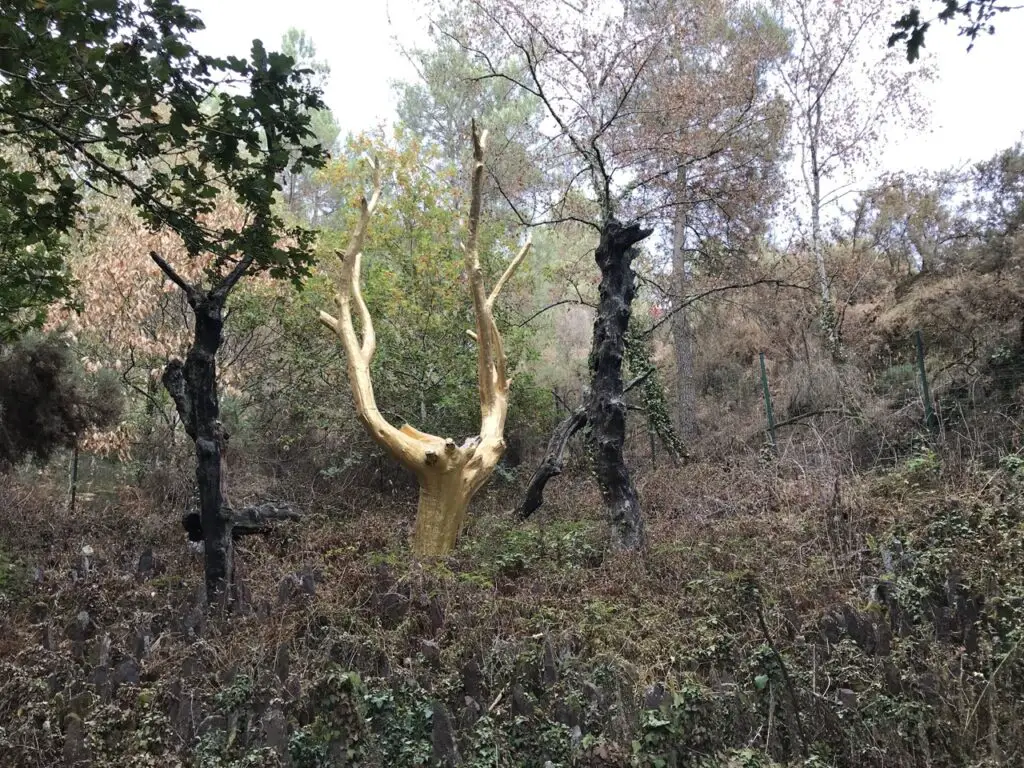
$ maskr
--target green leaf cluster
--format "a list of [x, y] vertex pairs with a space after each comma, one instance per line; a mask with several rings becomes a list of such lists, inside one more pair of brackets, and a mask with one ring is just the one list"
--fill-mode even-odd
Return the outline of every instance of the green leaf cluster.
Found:
[[[182, 238], [190, 255], [213, 254], [213, 279], [243, 260], [278, 277], [299, 277], [310, 263], [313, 234], [298, 227], [287, 227], [273, 206], [282, 173], [322, 164], [325, 155], [319, 144], [309, 142], [311, 112], [323, 107], [319, 90], [289, 56], [268, 51], [254, 40], [250, 59], [201, 55], [189, 42], [189, 35], [203, 28], [200, 19], [175, 0], [9, 0], [0, 14], [0, 134], [5, 146], [0, 161], [0, 273], [5, 277], [0, 286], [0, 324], [13, 329], [23, 314], [69, 294], [60, 245], [86, 211], [89, 197], [111, 188], [124, 191], [150, 228], [171, 230]], [[225, 190], [244, 211], [245, 225], [217, 230], [203, 222]], [[29, 325], [40, 321], [30, 314]]]

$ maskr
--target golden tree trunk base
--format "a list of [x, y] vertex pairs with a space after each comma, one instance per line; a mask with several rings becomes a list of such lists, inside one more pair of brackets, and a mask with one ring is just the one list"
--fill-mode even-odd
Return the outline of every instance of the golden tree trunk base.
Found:
[[441, 557], [450, 553], [454, 548], [466, 518], [471, 496], [467, 494], [462, 472], [456, 470], [439, 475], [421, 478], [418, 507], [411, 547], [414, 554], [426, 557]]

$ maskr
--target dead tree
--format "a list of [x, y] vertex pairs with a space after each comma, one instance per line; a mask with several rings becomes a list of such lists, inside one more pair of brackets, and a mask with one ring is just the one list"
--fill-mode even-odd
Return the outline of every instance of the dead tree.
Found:
[[204, 569], [207, 597], [211, 604], [228, 607], [233, 599], [234, 573], [233, 539], [243, 535], [269, 532], [269, 521], [295, 520], [299, 517], [289, 505], [271, 502], [247, 507], [239, 512], [234, 511], [224, 497], [223, 457], [228, 435], [220, 419], [216, 356], [223, 341], [224, 304], [239, 279], [253, 268], [254, 260], [250, 255], [243, 256], [234, 269], [210, 290], [187, 282], [157, 253], [150, 256], [183, 291], [194, 315], [195, 327], [193, 342], [184, 361], [173, 359], [168, 362], [162, 376], [162, 382], [172, 399], [186, 433], [195, 444], [198, 511], [187, 514], [182, 521], [191, 541], [203, 541]]
[[200, 522], [204, 549], [204, 573], [208, 600], [227, 606], [231, 600], [230, 589], [234, 576], [232, 527], [222, 494], [222, 456], [227, 435], [220, 420], [216, 356], [223, 339], [224, 303], [231, 290], [252, 261], [243, 259], [227, 278], [211, 290], [204, 290], [185, 281], [157, 253], [151, 256], [160, 267], [184, 292], [195, 319], [194, 339], [184, 362], [173, 358], [167, 365], [161, 379], [174, 402], [185, 431], [195, 445]]
[[526, 519], [541, 506], [547, 481], [562, 473], [564, 450], [571, 437], [586, 426], [590, 426], [590, 446], [595, 465], [596, 475], [616, 544], [619, 548], [632, 549], [642, 547], [644, 540], [644, 528], [639, 499], [625, 463], [623, 452], [626, 430], [627, 407], [624, 395], [643, 378], [635, 380], [627, 386], [622, 381], [622, 365], [625, 341], [635, 290], [635, 275], [631, 265], [636, 253], [634, 246], [652, 233], [635, 223], [624, 225], [610, 218], [603, 227], [595, 258], [602, 275], [590, 357], [591, 386], [584, 402], [556, 427], [545, 455], [533, 476], [518, 511], [519, 518]]
[[595, 257], [602, 276], [590, 358], [591, 390], [587, 408], [597, 478], [617, 545], [626, 549], [636, 549], [644, 544], [644, 529], [639, 500], [623, 456], [627, 413], [622, 376], [622, 363], [626, 337], [635, 290], [635, 275], [631, 264], [637, 252], [634, 246], [653, 232], [634, 223], [624, 225], [609, 217], [604, 223]]
[[[561, 474], [564, 466], [564, 453], [568, 444], [572, 437], [587, 426], [589, 391], [584, 397], [584, 403], [572, 410], [566, 418], [556, 426], [549, 441], [545, 455], [531, 479], [524, 494], [523, 500], [516, 511], [518, 518], [526, 520], [543, 505], [543, 495], [548, 481]], [[627, 394], [635, 387], [639, 385], [648, 378], [654, 369], [650, 368], [644, 373], [634, 379], [623, 387], [623, 395]]]
[[[479, 132], [474, 122], [472, 133], [474, 163], [467, 241], [463, 247], [476, 319], [476, 331], [468, 333], [477, 343], [481, 424], [479, 433], [459, 445], [452, 439], [423, 433], [407, 424], [397, 429], [382, 416], [376, 404], [370, 368], [377, 344], [370, 312], [362, 296], [360, 284], [361, 253], [369, 222], [381, 194], [381, 171], [374, 160], [374, 190], [369, 200], [362, 199], [358, 225], [347, 248], [337, 253], [342, 265], [339, 289], [335, 297], [340, 316], [336, 317], [321, 311], [319, 319], [339, 337], [347, 355], [348, 373], [357, 414], [370, 436], [419, 479], [420, 492], [412, 548], [417, 555], [438, 556], [451, 552], [464, 522], [471, 499], [491, 475], [505, 449], [504, 432], [510, 383], [502, 339], [494, 320], [493, 309], [500, 292], [526, 256], [531, 244], [528, 239], [489, 294], [485, 290], [478, 249], [486, 132]], [[359, 316], [361, 339], [355, 328], [352, 315], [353, 304]]]
[[[623, 455], [627, 411], [622, 377], [625, 337], [635, 293], [634, 247], [653, 231], [641, 225], [645, 180], [638, 159], [651, 150], [637, 135], [635, 121], [644, 78], [654, 59], [663, 54], [667, 28], [645, 26], [630, 9], [579, 7], [553, 0], [540, 0], [528, 9], [513, 0], [478, 0], [472, 4], [476, 18], [466, 27], [446, 29], [442, 19], [437, 26], [441, 33], [474, 55], [489, 77], [506, 79], [540, 101], [559, 132], [547, 144], [555, 154], [550, 162], [571, 163], [567, 187], [548, 218], [533, 224], [572, 220], [590, 225], [597, 233], [595, 260], [602, 276], [590, 356], [590, 389], [584, 408], [596, 473], [615, 548], [636, 549], [644, 545], [644, 527], [639, 499]], [[575, 412], [560, 428], [519, 513], [542, 498], [543, 484], [560, 471], [563, 442], [582, 426]], [[589, 181], [587, 214], [569, 210], [570, 201], [579, 199], [572, 186], [582, 179]]]

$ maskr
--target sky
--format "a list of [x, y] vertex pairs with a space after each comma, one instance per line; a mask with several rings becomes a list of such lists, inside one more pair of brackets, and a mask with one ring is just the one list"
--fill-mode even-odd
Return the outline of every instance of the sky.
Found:
[[184, 5], [198, 12], [207, 28], [192, 38], [201, 51], [214, 55], [247, 55], [253, 39], [259, 38], [271, 49], [278, 48], [285, 32], [292, 27], [305, 31], [316, 45], [318, 58], [328, 60], [332, 75], [325, 89], [325, 101], [335, 115], [344, 133], [370, 129], [394, 120], [395, 104], [391, 84], [395, 80], [410, 80], [416, 78], [416, 71], [400, 52], [398, 41], [404, 46], [427, 45], [427, 24], [414, 0], [185, 0]]
[[[288, 28], [297, 27], [310, 35], [317, 47], [319, 57], [328, 60], [332, 73], [324, 97], [345, 132], [369, 129], [394, 121], [395, 102], [390, 82], [399, 79], [415, 79], [415, 70], [400, 52], [400, 46], [426, 45], [427, 22], [416, 0], [191, 0], [186, 4], [198, 11], [207, 28], [193, 38], [202, 51], [217, 55], [246, 54], [254, 37], [275, 48]], [[1019, 97], [1020, 79], [1024, 72], [1024, 10], [998, 16], [996, 35], [980, 38], [973, 51], [967, 52], [967, 40], [957, 36], [954, 26], [934, 25], [927, 35], [927, 55], [934, 57], [939, 74], [934, 81], [920, 85], [933, 110], [926, 129], [895, 138], [879, 150], [881, 167], [887, 170], [937, 170], [987, 158], [1021, 138], [1024, 131], [1024, 99]]]
[[936, 170], [990, 157], [1021, 139], [1024, 132], [1024, 99], [1020, 99], [1020, 79], [1024, 71], [1024, 11], [1015, 11], [996, 17], [996, 34], [979, 38], [972, 51], [967, 51], [968, 39], [957, 36], [954, 26], [935, 25], [927, 33], [927, 51], [935, 60], [938, 72], [935, 80], [920, 87], [932, 106], [930, 125], [925, 131], [891, 144], [885, 151], [883, 164], [893, 170], [922, 168]]

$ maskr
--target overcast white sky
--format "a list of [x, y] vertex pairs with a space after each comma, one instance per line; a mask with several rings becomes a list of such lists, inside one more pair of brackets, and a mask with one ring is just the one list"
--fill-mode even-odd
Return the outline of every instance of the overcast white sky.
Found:
[[[345, 132], [368, 129], [393, 119], [394, 105], [390, 81], [415, 77], [414, 71], [399, 53], [396, 39], [407, 45], [426, 41], [426, 23], [415, 0], [191, 0], [187, 4], [198, 11], [208, 28], [195, 38], [201, 50], [215, 54], [246, 54], [254, 37], [262, 39], [270, 48], [276, 48], [289, 26], [307, 31], [333, 71], [325, 96]], [[1024, 10], [999, 16], [996, 35], [982, 38], [970, 54], [952, 26], [934, 26], [928, 36], [928, 51], [936, 56], [940, 76], [934, 82], [921, 85], [932, 103], [932, 118], [927, 131], [890, 144], [883, 151], [883, 165], [891, 170], [937, 169], [985, 158], [1018, 140], [1024, 130], [1024, 98], [1020, 98], [1024, 66]]]
[[393, 119], [395, 105], [390, 84], [393, 79], [414, 79], [415, 71], [399, 53], [396, 38], [406, 45], [427, 43], [426, 21], [422, 19], [415, 0], [185, 0], [185, 5], [198, 11], [207, 28], [193, 39], [201, 51], [215, 55], [247, 55], [253, 39], [259, 38], [271, 49], [279, 48], [282, 37], [291, 26], [305, 31], [316, 45], [319, 58], [328, 60], [332, 72], [325, 94], [325, 100], [336, 116], [343, 132], [368, 129]]

